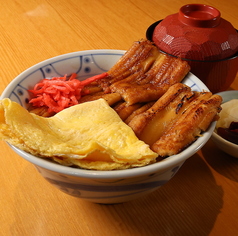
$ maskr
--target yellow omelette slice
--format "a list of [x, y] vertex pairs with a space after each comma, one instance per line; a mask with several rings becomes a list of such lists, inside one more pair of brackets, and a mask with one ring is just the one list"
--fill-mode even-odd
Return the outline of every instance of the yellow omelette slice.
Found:
[[149, 147], [148, 145], [138, 139], [130, 127], [124, 123], [118, 115], [107, 103], [104, 99], [88, 102], [73, 106], [64, 110], [49, 118], [42, 117], [31, 113], [17, 103], [5, 97], [0, 104], [0, 138], [36, 156], [53, 159], [61, 164], [70, 166], [73, 165], [88, 169], [108, 170], [115, 169], [122, 169], [139, 166], [143, 166], [155, 162], [157, 155]]

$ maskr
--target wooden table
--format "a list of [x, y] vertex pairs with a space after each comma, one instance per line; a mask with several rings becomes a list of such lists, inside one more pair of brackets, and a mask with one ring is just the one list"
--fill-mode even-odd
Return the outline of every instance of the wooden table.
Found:
[[[201, 150], [187, 161], [172, 180], [157, 191], [143, 198], [134, 201], [116, 205], [101, 205], [88, 202], [69, 196], [58, 190], [43, 179], [36, 170], [34, 166], [21, 158], [11, 150], [5, 142], [0, 141], [0, 181], [0, 235], [7, 236], [49, 236], [54, 235], [73, 236], [77, 235], [90, 236], [138, 235], [184, 236], [222, 235], [234, 236], [238, 234], [238, 160], [218, 150], [211, 139]], [[29, 67], [41, 61], [60, 54], [89, 49], [120, 49], [127, 50], [134, 41], [145, 37], [145, 31], [150, 24], [172, 13], [176, 13], [181, 6], [189, 3], [184, 0], [177, 1], [157, 0], [112, 1], [106, 0], [93, 1], [89, 0], [35, 0], [23, 1], [9, 0], [1, 1], [0, 16], [1, 69], [0, 74], [1, 81], [0, 88], [0, 93], [13, 78]], [[200, 0], [200, 3], [212, 5], [221, 11], [222, 16], [238, 28], [238, 7], [237, 0], [218, 0], [214, 3]], [[238, 90], [238, 77], [230, 87]]]

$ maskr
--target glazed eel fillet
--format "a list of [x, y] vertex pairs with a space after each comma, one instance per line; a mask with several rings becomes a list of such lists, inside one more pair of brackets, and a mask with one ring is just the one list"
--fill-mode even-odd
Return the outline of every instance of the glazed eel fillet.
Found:
[[[146, 103], [155, 101], [164, 94], [171, 85], [182, 81], [189, 71], [190, 67], [188, 63], [177, 58], [163, 54], [158, 49], [151, 41], [147, 40], [135, 41], [130, 48], [108, 72], [108, 76], [105, 78], [86, 86], [83, 91], [87, 91], [88, 95], [84, 95], [79, 101], [79, 103], [96, 100], [103, 97], [108, 103], [111, 106], [116, 110], [123, 120], [127, 119], [133, 111], [144, 105]], [[31, 110], [31, 112], [45, 116], [49, 116], [54, 115], [48, 113], [46, 108], [37, 109]]]
[[159, 99], [147, 110], [133, 117], [128, 124], [134, 131], [138, 137], [146, 143], [150, 145], [151, 149], [157, 153], [161, 157], [165, 157], [177, 154], [193, 142], [200, 136], [202, 132], [206, 130], [212, 121], [218, 118], [217, 114], [220, 112], [220, 106], [222, 99], [219, 95], [214, 95], [210, 92], [193, 92], [186, 84], [178, 83], [171, 86], [165, 94]]
[[155, 45], [148, 40], [142, 40], [133, 43], [131, 47], [121, 58], [108, 72], [109, 76], [99, 81], [98, 80], [99, 85], [105, 93], [116, 93], [120, 94], [122, 98], [128, 105], [132, 105], [136, 103], [142, 103], [156, 100], [164, 94], [171, 85], [182, 81], [189, 71], [190, 67], [187, 62], [183, 61], [180, 59], [161, 53]]

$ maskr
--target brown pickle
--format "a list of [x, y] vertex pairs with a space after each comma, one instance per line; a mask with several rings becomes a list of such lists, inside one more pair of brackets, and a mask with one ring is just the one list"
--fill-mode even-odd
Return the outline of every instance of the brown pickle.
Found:
[[231, 122], [228, 128], [224, 128], [220, 127], [217, 129], [218, 136], [219, 134], [220, 136], [228, 141], [229, 141], [235, 144], [238, 144], [238, 122]]

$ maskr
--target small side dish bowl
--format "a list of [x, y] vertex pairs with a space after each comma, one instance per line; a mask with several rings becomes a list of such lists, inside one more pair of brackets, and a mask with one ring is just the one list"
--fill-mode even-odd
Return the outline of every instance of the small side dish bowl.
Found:
[[[226, 140], [219, 135], [217, 133], [216, 128], [213, 133], [211, 138], [215, 144], [216, 144], [218, 148], [230, 155], [234, 157], [238, 158], [238, 145]], [[223, 103], [227, 102], [233, 99], [238, 99], [238, 91], [236, 90], [226, 91], [218, 93], [217, 94], [221, 96], [223, 99]]]
[[[179, 154], [167, 158], [159, 162], [147, 166], [124, 170], [106, 171], [101, 171], [87, 170], [60, 165], [27, 153], [11, 145], [10, 146], [17, 154], [34, 165], [39, 172], [46, 180], [59, 189], [67, 194], [89, 201], [97, 203], [110, 204], [119, 203], [129, 201], [145, 195], [154, 191], [169, 181], [176, 173], [186, 160], [198, 151], [210, 138], [215, 127], [214, 121], [207, 131], [192, 144]], [[80, 51], [62, 55], [46, 60], [35, 65], [23, 72], [18, 76], [7, 86], [0, 99], [7, 97], [20, 104], [27, 109], [30, 96], [28, 92], [37, 82], [44, 78], [50, 78], [54, 76], [63, 76], [66, 74], [77, 73], [82, 80], [88, 77], [108, 71], [119, 59], [125, 52], [120, 50], [91, 50], [87, 51]], [[190, 72], [182, 82], [189, 86], [195, 91], [208, 91], [208, 88], [195, 76]]]

